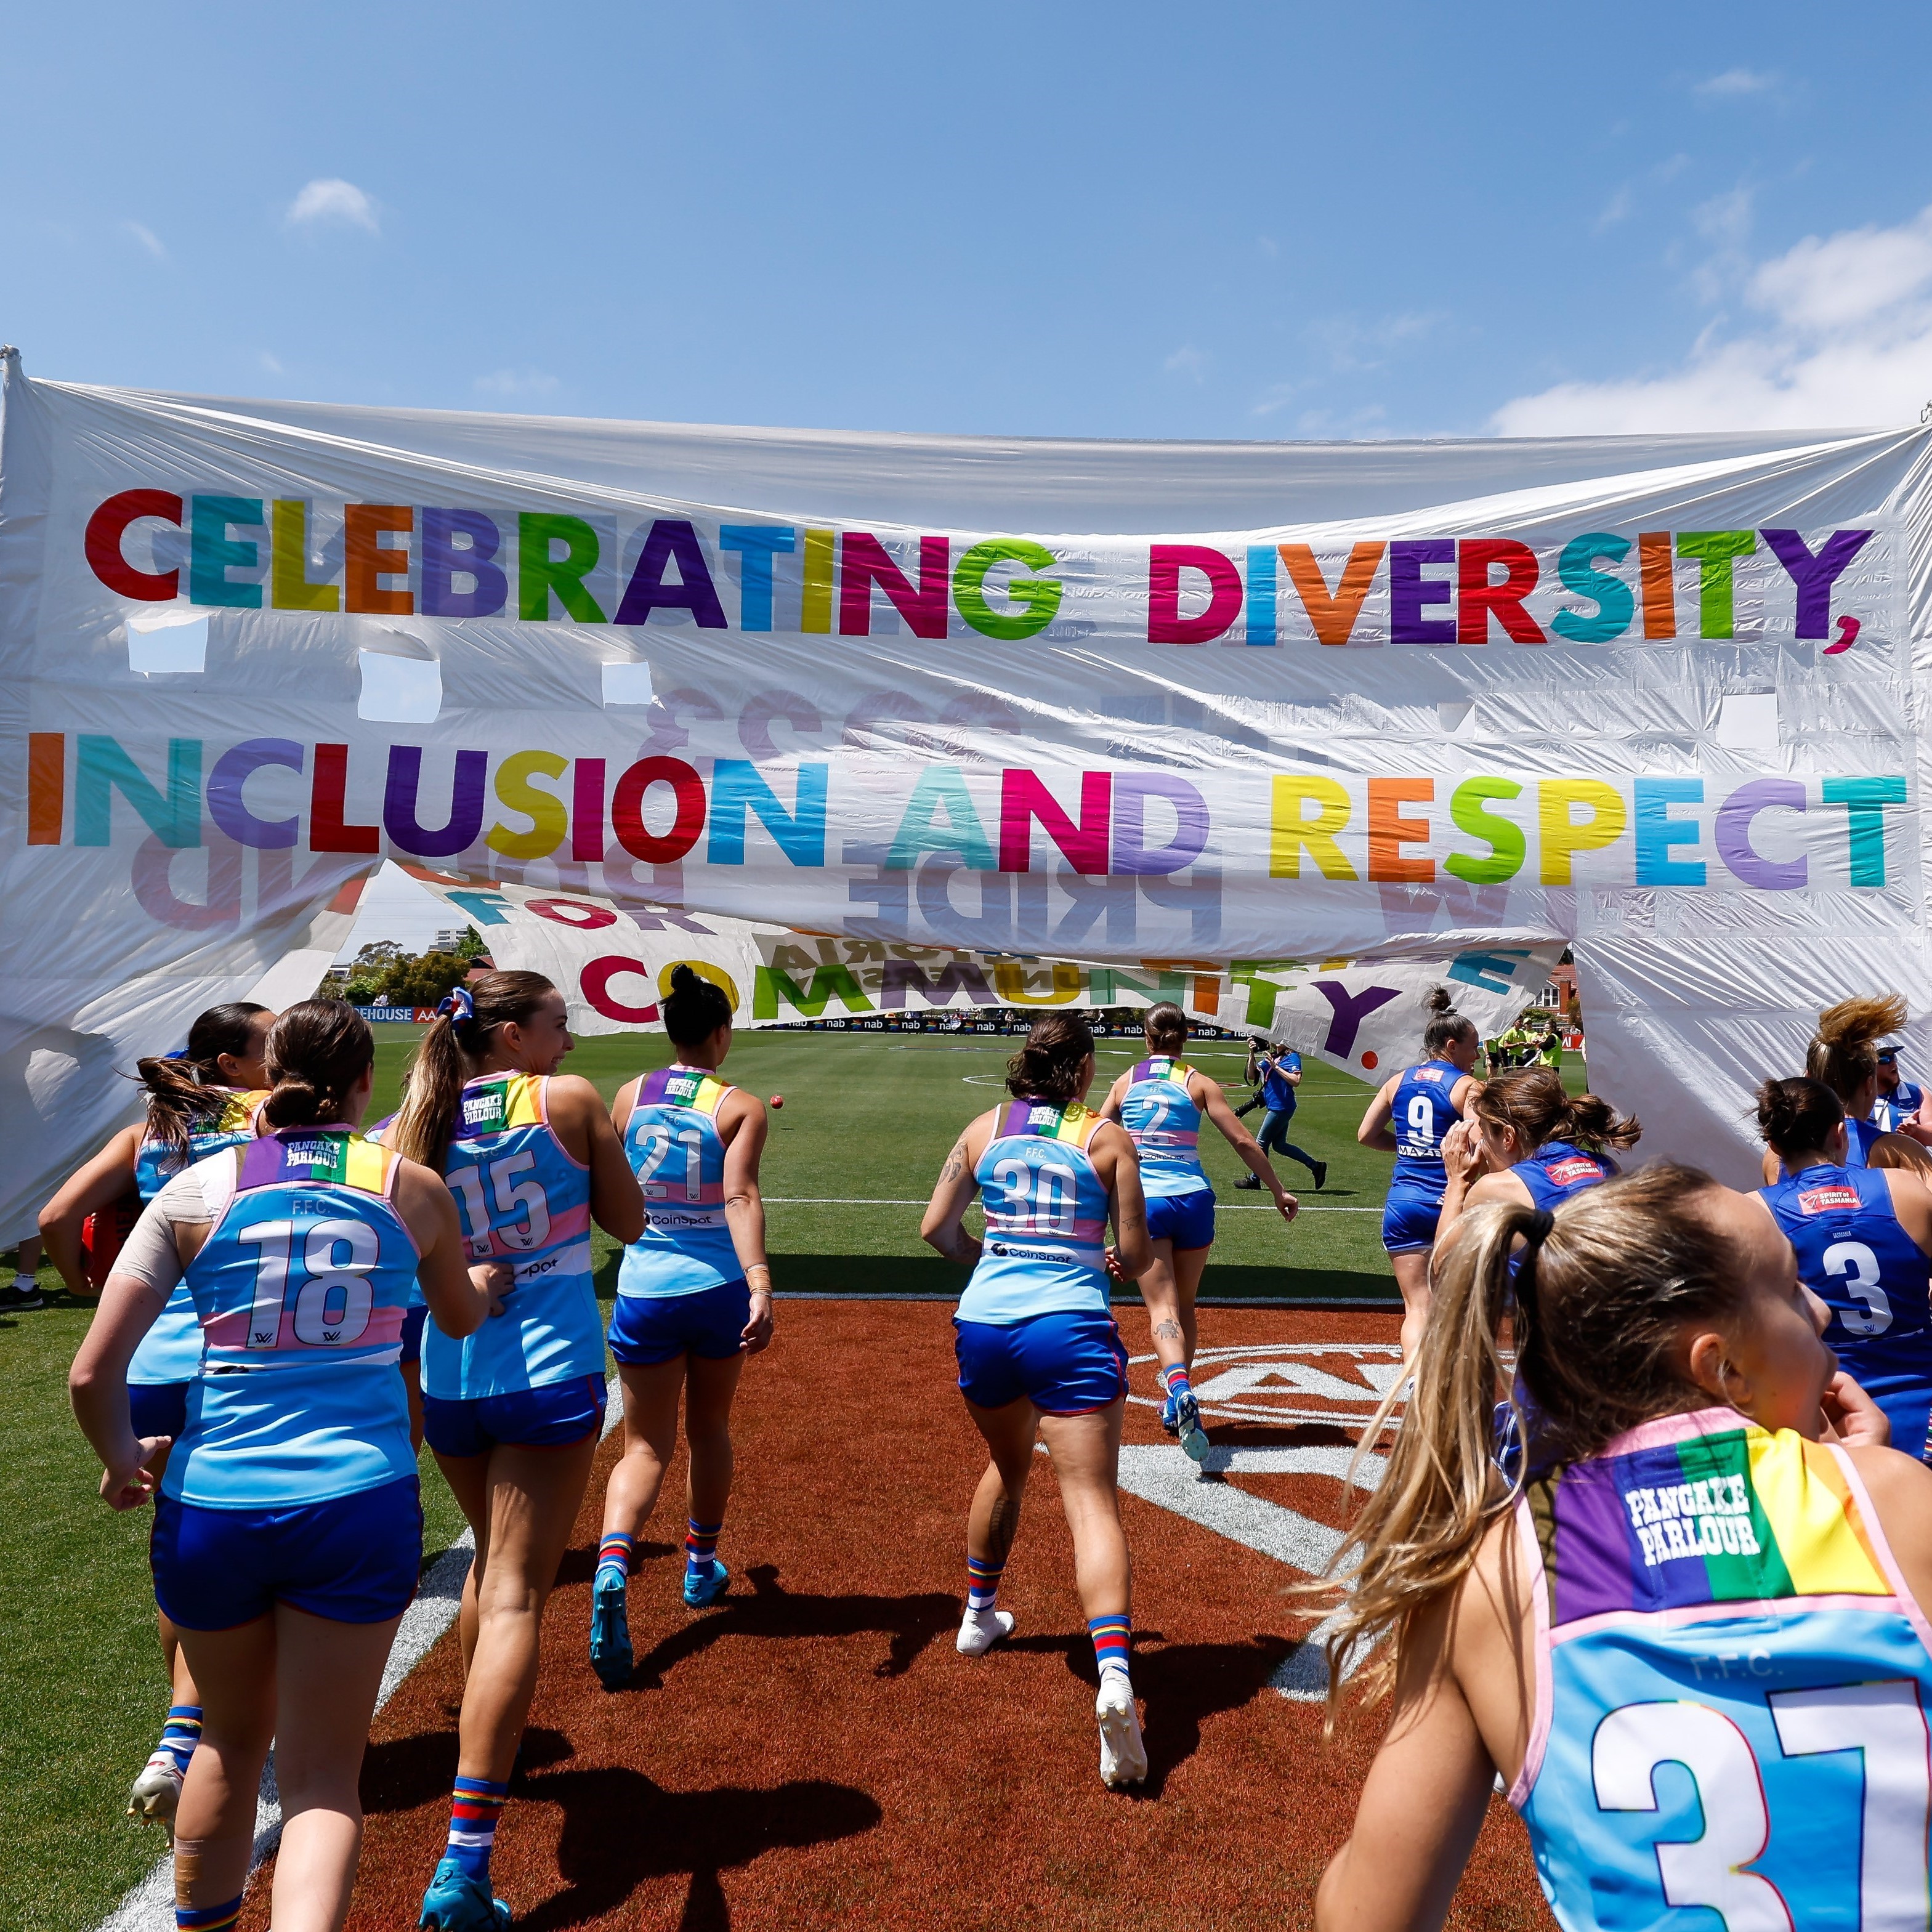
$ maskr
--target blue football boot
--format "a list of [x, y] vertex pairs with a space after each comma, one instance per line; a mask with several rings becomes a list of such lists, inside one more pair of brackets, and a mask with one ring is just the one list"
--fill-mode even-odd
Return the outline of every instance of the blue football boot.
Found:
[[600, 1570], [593, 1587], [592, 1612], [590, 1641], [590, 1660], [593, 1670], [607, 1690], [618, 1691], [628, 1686], [634, 1671], [634, 1654], [628, 1629], [626, 1577], [615, 1569]]
[[500, 1932], [512, 1925], [511, 1909], [506, 1901], [494, 1898], [488, 1885], [469, 1874], [452, 1859], [446, 1858], [439, 1864], [423, 1900], [418, 1927], [437, 1928], [439, 1932]]
[[687, 1564], [682, 1588], [683, 1600], [687, 1607], [695, 1610], [709, 1606], [726, 1594], [730, 1574], [724, 1563], [713, 1556], [707, 1569], [694, 1569]]
[[1190, 1389], [1182, 1391], [1173, 1399], [1175, 1412], [1175, 1430], [1184, 1453], [1197, 1464], [1204, 1460], [1211, 1445], [1200, 1420], [1198, 1401], [1194, 1392]]

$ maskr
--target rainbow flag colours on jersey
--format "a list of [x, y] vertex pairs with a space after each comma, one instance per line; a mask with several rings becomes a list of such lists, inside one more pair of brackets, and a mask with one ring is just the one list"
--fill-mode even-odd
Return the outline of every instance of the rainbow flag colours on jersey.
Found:
[[1926, 1843], [1932, 1800], [1932, 1660], [1925, 1619], [1906, 1594], [1849, 1456], [1786, 1431], [1769, 1432], [1726, 1409], [1652, 1422], [1531, 1486], [1520, 1506], [1521, 1525], [1540, 1560], [1537, 1696], [1530, 1744], [1511, 1799], [1523, 1816], [1544, 1892], [1564, 1932], [1639, 1932], [1704, 1922], [1759, 1932], [1923, 1932], [1932, 1918]]
[[1531, 1486], [1528, 1499], [1544, 1558], [1551, 1625], [1556, 1629], [1596, 1616], [1799, 1597], [1892, 1594], [1837, 1461], [1828, 1450], [1787, 1431], [1774, 1434], [1744, 1424], [1572, 1465]]

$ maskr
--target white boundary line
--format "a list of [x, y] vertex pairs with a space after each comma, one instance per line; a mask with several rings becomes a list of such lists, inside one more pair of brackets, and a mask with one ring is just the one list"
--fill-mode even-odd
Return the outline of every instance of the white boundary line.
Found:
[[[466, 1526], [456, 1542], [431, 1560], [422, 1574], [416, 1596], [405, 1612], [394, 1640], [374, 1708], [379, 1713], [456, 1618], [474, 1549], [472, 1534]], [[164, 1856], [100, 1924], [98, 1932], [176, 1932], [172, 1854]], [[282, 1820], [272, 1749], [259, 1790], [250, 1875], [274, 1852], [280, 1840]], [[622, 1399], [617, 1377], [610, 1376], [602, 1436], [608, 1436], [622, 1417]]]

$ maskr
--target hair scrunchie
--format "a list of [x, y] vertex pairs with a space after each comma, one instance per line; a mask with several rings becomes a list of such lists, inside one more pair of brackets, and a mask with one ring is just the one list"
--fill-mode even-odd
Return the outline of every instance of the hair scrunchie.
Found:
[[466, 987], [458, 986], [438, 1004], [436, 1011], [440, 1016], [448, 1016], [455, 1026], [473, 1021], [475, 1016], [473, 998]]

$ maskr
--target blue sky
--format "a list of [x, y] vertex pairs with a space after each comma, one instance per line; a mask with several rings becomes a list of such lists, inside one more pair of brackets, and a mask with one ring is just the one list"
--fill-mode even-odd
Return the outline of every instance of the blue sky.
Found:
[[1911, 419], [1932, 387], [1932, 148], [1922, 133], [1930, 14], [1914, 8], [1732, 7], [1108, 6], [366, 6], [316, 10], [220, 6], [13, 9], [0, 149], [0, 334], [22, 346], [29, 374], [191, 391], [674, 419], [1033, 434], [1271, 438]]
[[[1932, 10], [1883, 4], [1836, 16], [1792, 4], [1628, 5], [1611, 12], [1526, 5], [855, 5], [338, 4], [323, 10], [151, 4], [11, 9], [0, 142], [0, 338], [21, 345], [30, 374], [200, 392], [692, 421], [1033, 435], [1238, 438], [1552, 432], [1910, 422], [1932, 393], [1932, 146], [1923, 133]], [[439, 912], [397, 874], [374, 892], [364, 930], [425, 943]]]

